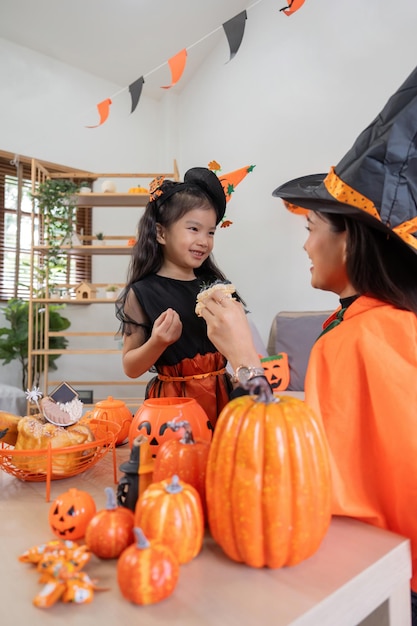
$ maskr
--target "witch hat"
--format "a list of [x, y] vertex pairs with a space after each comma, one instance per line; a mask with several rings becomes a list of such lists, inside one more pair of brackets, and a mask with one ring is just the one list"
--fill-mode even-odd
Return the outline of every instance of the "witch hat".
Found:
[[230, 199], [232, 194], [235, 190], [238, 184], [245, 178], [248, 173], [252, 172], [255, 166], [253, 165], [249, 165], [244, 167], [243, 167], [226, 174], [219, 176], [219, 179], [223, 187], [226, 198], [227, 203]]
[[417, 67], [389, 100], [379, 115], [359, 136], [352, 147], [335, 168], [330, 169], [330, 173], [306, 176], [288, 182], [275, 189], [272, 195], [282, 198], [287, 208], [296, 212], [314, 211], [345, 214], [367, 222], [371, 226], [392, 234], [417, 253]]

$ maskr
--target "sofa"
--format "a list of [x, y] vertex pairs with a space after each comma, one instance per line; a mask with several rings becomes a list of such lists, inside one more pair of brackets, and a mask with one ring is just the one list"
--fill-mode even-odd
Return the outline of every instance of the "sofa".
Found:
[[322, 331], [322, 324], [334, 311], [282, 311], [276, 314], [272, 322], [267, 347], [267, 353], [272, 356], [283, 352], [288, 354], [288, 361], [290, 373], [290, 378], [287, 390], [298, 392], [304, 391], [304, 382], [310, 351], [315, 341]]

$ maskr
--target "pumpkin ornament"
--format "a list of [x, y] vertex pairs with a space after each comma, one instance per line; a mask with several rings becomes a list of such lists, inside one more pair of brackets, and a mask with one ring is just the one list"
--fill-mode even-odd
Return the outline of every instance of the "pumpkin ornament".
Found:
[[231, 401], [220, 414], [209, 453], [206, 484], [209, 527], [214, 539], [231, 559], [251, 566], [276, 568], [297, 564], [314, 554], [319, 547], [329, 527], [331, 516], [331, 491], [329, 454], [324, 431], [309, 407], [301, 400], [288, 396], [274, 397], [265, 378], [257, 378], [251, 383], [260, 389], [260, 396], [241, 396]]
[[212, 426], [206, 413], [199, 403], [193, 398], [187, 397], [160, 397], [146, 399], [135, 414], [129, 432], [129, 444], [132, 448], [133, 440], [139, 433], [148, 437], [153, 450], [153, 457], [157, 455], [158, 447], [165, 441], [171, 439], [180, 439], [181, 433], [172, 431], [167, 425], [168, 422], [174, 419], [180, 419], [187, 420], [191, 426], [195, 437], [210, 442], [212, 437]]
[[116, 447], [126, 442], [128, 438], [129, 432], [133, 417], [131, 412], [125, 403], [121, 400], [114, 399], [111, 395], [106, 398], [108, 399], [97, 402], [92, 412], [87, 415], [91, 419], [107, 420], [116, 423], [120, 428], [116, 438]]
[[170, 548], [180, 564], [187, 563], [197, 556], [202, 547], [204, 531], [204, 520], [200, 497], [196, 489], [192, 486], [179, 480], [178, 476], [174, 475], [171, 479], [164, 480], [150, 485], [138, 500], [135, 511], [135, 526], [139, 526], [150, 540], [155, 540], [163, 543]]
[[153, 474], [153, 482], [159, 482], [165, 479], [170, 478], [175, 474], [184, 482], [193, 486], [199, 493], [205, 517], [206, 519], [206, 468], [210, 443], [203, 440], [195, 441], [190, 423], [186, 420], [174, 421], [167, 422], [167, 426], [175, 432], [182, 431], [184, 435], [179, 439], [174, 439], [166, 441], [160, 445], [155, 460]]
[[105, 487], [106, 501], [106, 508], [96, 513], [88, 524], [85, 534], [85, 541], [87, 546], [92, 553], [98, 557], [104, 559], [118, 558], [124, 549], [134, 542], [133, 526], [134, 524], [134, 513], [129, 509], [117, 505], [116, 497], [114, 491], [111, 487]]
[[89, 522], [96, 513], [96, 507], [93, 497], [87, 492], [74, 488], [70, 488], [69, 490], [59, 495], [52, 504], [49, 510], [48, 519], [51, 528], [53, 532], [58, 538], [74, 540], [84, 537], [87, 526]]
[[117, 580], [121, 593], [128, 600], [141, 606], [158, 602], [166, 598], [174, 591], [179, 575], [179, 564], [169, 547], [156, 540], [148, 540], [140, 528], [134, 527], [136, 542], [124, 550], [117, 562]]

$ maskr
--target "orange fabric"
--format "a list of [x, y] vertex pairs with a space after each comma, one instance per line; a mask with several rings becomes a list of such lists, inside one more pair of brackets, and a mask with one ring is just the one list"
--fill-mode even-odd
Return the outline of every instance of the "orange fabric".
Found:
[[207, 414], [214, 429], [220, 411], [230, 401], [229, 394], [231, 388], [230, 379], [227, 373], [201, 378], [197, 375], [209, 372], [224, 371], [224, 357], [218, 353], [208, 353], [204, 355], [197, 354], [194, 358], [185, 358], [175, 366], [159, 366], [159, 374], [164, 377], [184, 377], [189, 379], [178, 381], [165, 381], [155, 378], [149, 386], [146, 397], [192, 397], [200, 404]]
[[335, 198], [339, 202], [343, 204], [348, 204], [364, 211], [379, 221], [381, 220], [379, 213], [374, 204], [374, 203], [365, 196], [351, 187], [341, 179], [339, 177], [336, 173], [334, 167], [332, 167], [323, 182], [329, 194]]
[[305, 383], [306, 401], [322, 420], [330, 446], [333, 484], [333, 514], [353, 517], [373, 525], [393, 531], [411, 539], [413, 566], [412, 589], [417, 592], [417, 316], [410, 312], [400, 310], [374, 299], [362, 296], [348, 307], [342, 323], [318, 339], [311, 352]]

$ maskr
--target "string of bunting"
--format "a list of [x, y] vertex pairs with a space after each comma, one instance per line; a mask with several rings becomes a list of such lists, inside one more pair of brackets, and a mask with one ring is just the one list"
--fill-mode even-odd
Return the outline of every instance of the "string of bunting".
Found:
[[[185, 69], [188, 52], [193, 48], [222, 28], [226, 36], [229, 45], [230, 53], [229, 62], [234, 58], [238, 51], [243, 39], [247, 17], [247, 11], [251, 9], [263, 0], [256, 0], [248, 9], [241, 12], [222, 24], [222, 26], [217, 28], [187, 48], [183, 49], [167, 61], [152, 70], [146, 74], [141, 76], [129, 85], [128, 88], [131, 98], [131, 113], [133, 113], [137, 107], [141, 96], [145, 79], [163, 67], [168, 63], [171, 73], [171, 84], [160, 87], [164, 89], [169, 89], [179, 82]], [[111, 104], [116, 97], [128, 89], [124, 88], [115, 94], [107, 98], [96, 105], [99, 116], [99, 122], [95, 125], [85, 126], [88, 128], [96, 128], [105, 123], [109, 116]], [[278, 9], [288, 16], [296, 12], [304, 4], [305, 0], [289, 0], [288, 6]]]

